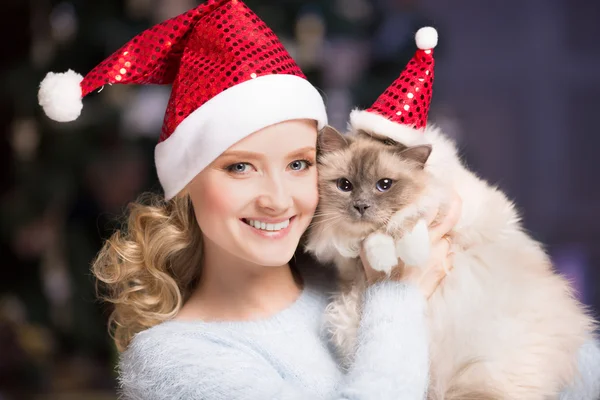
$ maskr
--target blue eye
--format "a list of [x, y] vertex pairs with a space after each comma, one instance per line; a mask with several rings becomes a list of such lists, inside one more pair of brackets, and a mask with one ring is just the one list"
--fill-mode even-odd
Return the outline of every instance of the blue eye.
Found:
[[376, 183], [376, 187], [381, 193], [390, 189], [393, 183], [393, 181], [392, 180], [388, 178], [385, 178], [380, 180]]
[[311, 166], [310, 162], [306, 160], [295, 160], [289, 164], [290, 169], [297, 171], [305, 170]]
[[226, 168], [228, 172], [241, 174], [249, 172], [251, 165], [248, 163], [237, 163], [231, 165]]

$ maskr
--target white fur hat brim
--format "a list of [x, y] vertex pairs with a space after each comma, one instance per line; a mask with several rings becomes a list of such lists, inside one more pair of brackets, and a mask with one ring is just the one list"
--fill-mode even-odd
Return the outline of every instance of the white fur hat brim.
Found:
[[427, 144], [423, 130], [414, 129], [408, 126], [393, 122], [385, 117], [369, 111], [356, 109], [351, 112], [349, 123], [352, 130], [360, 130], [385, 136], [407, 146], [412, 146], [422, 144]]

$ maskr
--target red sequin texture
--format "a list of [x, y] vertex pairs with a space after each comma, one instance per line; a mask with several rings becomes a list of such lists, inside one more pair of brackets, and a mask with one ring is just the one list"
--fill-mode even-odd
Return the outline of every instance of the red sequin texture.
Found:
[[161, 140], [165, 140], [186, 117], [205, 102], [225, 90], [242, 82], [265, 75], [278, 74], [290, 74], [305, 78], [302, 72], [275, 35], [258, 16], [243, 3], [235, 0], [227, 2], [220, 7], [202, 17], [191, 34], [181, 60], [180, 72], [175, 79], [165, 118]]
[[434, 75], [434, 67], [433, 50], [418, 50], [399, 77], [386, 90], [367, 111], [379, 114], [397, 123], [408, 125], [417, 129], [422, 128], [426, 126], [428, 112], [432, 95], [432, 87]]
[[86, 75], [81, 84], [83, 97], [106, 84], [128, 84], [132, 83], [147, 84], [168, 84], [172, 83], [177, 73], [181, 56], [191, 29], [202, 16], [213, 11], [231, 0], [210, 0], [196, 8], [153, 27], [139, 34], [102, 62]]
[[209, 0], [196, 8], [153, 27], [139, 34], [97, 66], [85, 77], [81, 84], [83, 97], [106, 84], [173, 84], [171, 95], [166, 112], [160, 141], [167, 139], [184, 119], [208, 100], [230, 87], [262, 75], [279, 74], [290, 74], [306, 78], [276, 36], [257, 15], [239, 0]]

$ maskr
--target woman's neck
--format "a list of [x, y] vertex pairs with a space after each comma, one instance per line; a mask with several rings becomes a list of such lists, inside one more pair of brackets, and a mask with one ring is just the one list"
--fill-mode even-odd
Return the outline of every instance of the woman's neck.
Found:
[[287, 264], [277, 267], [267, 267], [249, 263], [230, 254], [215, 254], [208, 250], [204, 255], [200, 283], [178, 314], [176, 318], [180, 320], [233, 321], [261, 319], [269, 317], [289, 307], [299, 296], [301, 292], [301, 285], [295, 278], [291, 266]]

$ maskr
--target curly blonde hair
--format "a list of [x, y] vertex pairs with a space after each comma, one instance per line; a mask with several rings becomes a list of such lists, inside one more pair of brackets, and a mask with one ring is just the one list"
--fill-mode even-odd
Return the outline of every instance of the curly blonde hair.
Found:
[[121, 230], [116, 231], [105, 243], [92, 265], [92, 271], [97, 279], [99, 296], [103, 300], [113, 304], [114, 308], [109, 319], [109, 331], [119, 351], [123, 351], [128, 345], [135, 334], [159, 323], [173, 318], [190, 295], [199, 277], [202, 252], [202, 235], [196, 220], [189, 196], [181, 196], [166, 202], [161, 195], [147, 194], [129, 206], [129, 212]]

